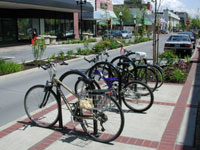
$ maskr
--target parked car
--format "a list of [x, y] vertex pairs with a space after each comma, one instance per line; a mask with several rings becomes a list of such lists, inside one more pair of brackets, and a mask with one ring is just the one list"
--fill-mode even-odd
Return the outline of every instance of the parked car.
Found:
[[116, 37], [121, 38], [122, 36], [122, 32], [119, 30], [111, 30], [109, 34], [110, 37]]
[[168, 50], [172, 50], [176, 52], [174, 53], [181, 54], [182, 56], [186, 54], [186, 55], [190, 55], [191, 56], [193, 48], [193, 45], [188, 35], [184, 34], [175, 34], [171, 35], [165, 43], [164, 49], [165, 51]]
[[164, 34], [168, 34], [168, 31], [164, 30], [160, 30], [160, 33]]
[[177, 34], [185, 34], [189, 36], [191, 41], [192, 41], [193, 44], [193, 48], [195, 48], [196, 42], [196, 38], [194, 33], [192, 32], [180, 32]]
[[122, 30], [121, 33], [122, 34], [122, 38], [132, 38], [132, 32], [129, 30]]

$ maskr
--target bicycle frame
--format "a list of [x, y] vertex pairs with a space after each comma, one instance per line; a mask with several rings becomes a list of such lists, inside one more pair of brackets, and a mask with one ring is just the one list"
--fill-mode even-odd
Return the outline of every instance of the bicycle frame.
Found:
[[[63, 83], [58, 79], [55, 77], [55, 74], [52, 79], [53, 83], [54, 84], [58, 86], [56, 86], [57, 90], [62, 98], [64, 102], [69, 110], [72, 116], [79, 119], [90, 119], [95, 120], [93, 116], [94, 115], [90, 116], [85, 115], [83, 116], [77, 116], [76, 113], [78, 110], [79, 105], [80, 97], [71, 90], [68, 86]], [[63, 87], [70, 93], [77, 98], [78, 98], [78, 103], [75, 103], [75, 107], [74, 105], [75, 109], [73, 111], [72, 107], [67, 100], [67, 99], [62, 91], [60, 87], [60, 85]]]

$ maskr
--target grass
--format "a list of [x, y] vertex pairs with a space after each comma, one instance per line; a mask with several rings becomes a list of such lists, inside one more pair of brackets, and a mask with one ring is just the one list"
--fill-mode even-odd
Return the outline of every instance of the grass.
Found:
[[24, 68], [25, 67], [21, 64], [19, 64], [12, 62], [7, 62], [3, 60], [0, 60], [0, 74], [4, 74], [2, 75], [16, 72], [22, 71]]

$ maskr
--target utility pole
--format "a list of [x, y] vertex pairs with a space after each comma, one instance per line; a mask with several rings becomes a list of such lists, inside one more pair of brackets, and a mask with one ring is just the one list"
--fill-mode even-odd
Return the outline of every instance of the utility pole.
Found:
[[157, 49], [156, 51], [157, 45], [157, 35], [156, 37], [157, 29], [156, 23], [157, 21], [157, 0], [155, 0], [155, 13], [154, 22], [153, 37], [153, 64], [156, 64], [157, 58], [157, 51], [156, 53]]

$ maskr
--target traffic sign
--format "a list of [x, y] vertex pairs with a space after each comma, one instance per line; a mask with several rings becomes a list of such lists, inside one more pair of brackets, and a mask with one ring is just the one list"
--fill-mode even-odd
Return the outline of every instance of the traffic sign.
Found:
[[188, 19], [186, 22], [187, 27], [190, 23], [190, 21]]

